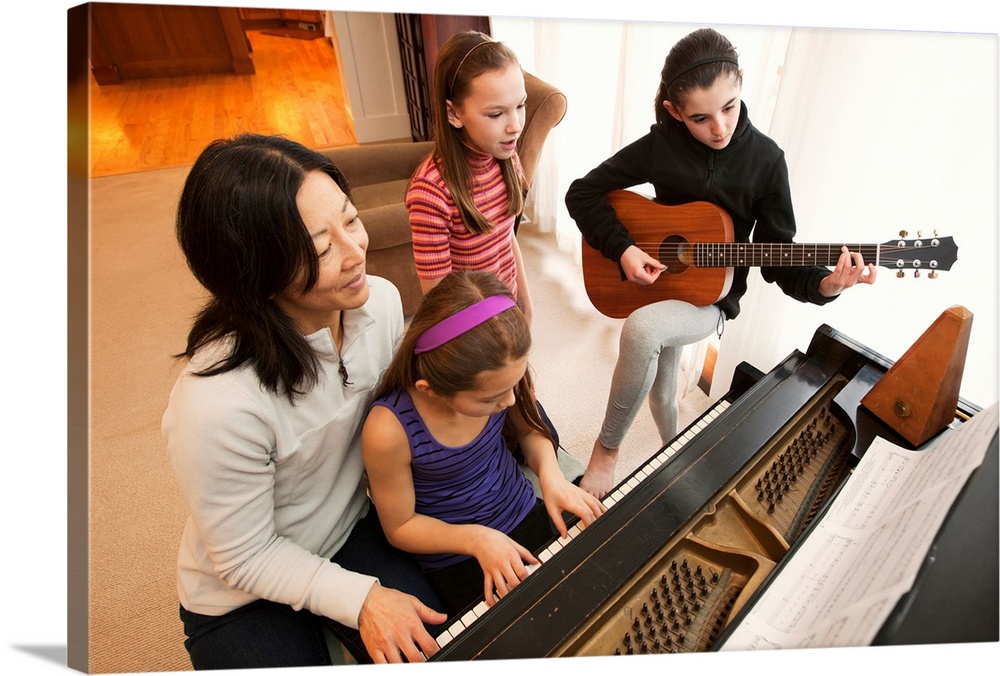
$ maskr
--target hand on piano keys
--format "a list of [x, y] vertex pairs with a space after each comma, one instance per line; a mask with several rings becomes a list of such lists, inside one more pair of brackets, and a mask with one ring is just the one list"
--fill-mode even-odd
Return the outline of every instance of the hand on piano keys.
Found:
[[487, 605], [491, 606], [497, 601], [517, 587], [521, 580], [526, 579], [530, 573], [526, 567], [537, 565], [537, 559], [530, 551], [507, 535], [494, 529], [486, 527], [477, 527], [474, 548], [474, 556], [483, 570], [484, 578], [484, 593]]
[[[486, 605], [491, 606], [514, 590], [531, 572], [525, 566], [537, 566], [539, 562], [531, 551], [508, 535], [490, 528], [474, 527], [468, 532], [476, 534], [469, 544], [473, 556], [478, 562], [483, 572], [483, 591]], [[583, 528], [592, 523], [606, 511], [606, 507], [595, 497], [567, 480], [549, 452], [554, 461], [540, 466], [536, 465], [545, 513], [562, 539], [568, 539], [567, 519], [577, 519], [577, 528]], [[537, 533], [533, 542], [536, 547], [549, 532], [547, 527], [543, 534]]]
[[[721, 400], [681, 434], [647, 461], [601, 500], [606, 509], [612, 508], [645, 479], [699, 434], [721, 414], [729, 406], [729, 402]], [[484, 599], [468, 610], [437, 636], [438, 645], [443, 648], [489, 611], [500, 599], [494, 596], [489, 603]], [[578, 521], [569, 527], [566, 536], [555, 539], [543, 550], [537, 554], [538, 563], [526, 566], [529, 576], [555, 556], [563, 549], [571, 544], [584, 529], [584, 524]]]

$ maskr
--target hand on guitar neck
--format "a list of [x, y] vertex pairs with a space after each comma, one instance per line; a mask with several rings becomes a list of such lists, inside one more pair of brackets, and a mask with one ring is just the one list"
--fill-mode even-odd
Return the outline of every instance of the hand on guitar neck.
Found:
[[865, 264], [863, 255], [858, 252], [851, 252], [847, 246], [841, 246], [841, 254], [833, 272], [820, 282], [819, 291], [825, 298], [833, 297], [856, 284], [874, 284], [877, 276], [877, 271], [874, 263]]
[[[852, 251], [846, 246], [842, 246], [836, 266], [830, 275], [821, 281], [819, 291], [825, 298], [836, 296], [857, 284], [874, 284], [877, 278], [877, 269], [874, 263], [866, 263], [863, 254], [857, 251]], [[619, 262], [622, 270], [628, 281], [644, 286], [653, 284], [668, 266], [648, 254], [636, 245], [631, 245], [623, 254]]]

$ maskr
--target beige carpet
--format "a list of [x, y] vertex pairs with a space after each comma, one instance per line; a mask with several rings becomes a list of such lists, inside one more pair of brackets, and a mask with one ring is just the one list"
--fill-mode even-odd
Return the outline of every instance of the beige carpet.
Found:
[[[159, 430], [162, 411], [178, 369], [169, 355], [182, 350], [190, 319], [199, 306], [202, 292], [187, 270], [173, 236], [174, 209], [187, 169], [174, 169], [95, 179], [91, 183], [91, 408], [89, 608], [89, 672], [96, 673], [190, 671], [177, 609], [174, 557], [186, 514], [167, 462]], [[541, 400], [557, 426], [565, 449], [585, 465], [600, 423], [616, 355], [619, 320], [604, 319], [585, 301], [579, 270], [569, 259], [555, 252], [551, 240], [524, 227], [521, 238], [536, 310], [533, 362]], [[618, 470], [621, 478], [660, 446], [647, 410], [643, 411], [626, 440]], [[685, 424], [708, 406], [698, 390], [682, 400], [682, 420]]]
[[91, 182], [91, 334], [91, 481], [89, 666], [92, 673], [190, 670], [177, 609], [175, 578], [176, 551], [186, 514], [167, 461], [159, 431], [160, 418], [177, 369], [169, 355], [183, 350], [189, 318], [199, 305], [201, 290], [186, 269], [173, 235], [174, 209], [187, 169], [175, 169], [96, 179]]

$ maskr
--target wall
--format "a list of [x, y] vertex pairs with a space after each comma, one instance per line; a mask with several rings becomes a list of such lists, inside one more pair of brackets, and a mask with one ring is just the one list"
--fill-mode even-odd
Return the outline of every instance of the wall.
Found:
[[333, 21], [327, 21], [327, 30], [334, 33], [343, 84], [348, 99], [346, 103], [354, 125], [356, 138], [359, 143], [406, 139], [411, 138], [394, 17], [392, 13], [352, 12], [329, 12]]

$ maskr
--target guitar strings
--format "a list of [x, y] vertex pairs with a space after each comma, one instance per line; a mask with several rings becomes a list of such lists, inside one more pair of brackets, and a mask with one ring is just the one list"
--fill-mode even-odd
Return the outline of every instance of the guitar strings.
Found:
[[919, 250], [919, 247], [878, 244], [825, 243], [815, 244], [811, 243], [761, 242], [749, 243], [727, 242], [672, 242], [636, 240], [636, 245], [642, 248], [658, 248], [662, 247], [673, 248], [685, 247], [690, 248], [704, 247], [708, 246], [733, 248], [747, 246], [752, 248], [773, 247], [810, 248], [838, 248], [846, 246], [853, 251], [866, 250], [876, 250], [880, 247], [884, 250], [904, 250], [908, 249]]
[[851, 252], [861, 253], [864, 257], [873, 259], [883, 255], [912, 251], [914, 255], [931, 249], [906, 246], [870, 244], [828, 243], [818, 244], [776, 243], [696, 242], [676, 242], [646, 241], [638, 240], [635, 245], [649, 255], [655, 258], [664, 253], [676, 256], [683, 250], [691, 257], [702, 258], [718, 251], [728, 256], [740, 253], [745, 246], [745, 252], [751, 260], [777, 251], [779, 255], [788, 251], [793, 253], [791, 260], [795, 260], [797, 255], [804, 263], [805, 257], [816, 258], [825, 251], [828, 257], [833, 260], [839, 257], [841, 248], [846, 245]]

